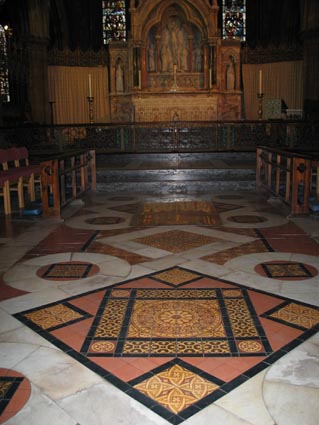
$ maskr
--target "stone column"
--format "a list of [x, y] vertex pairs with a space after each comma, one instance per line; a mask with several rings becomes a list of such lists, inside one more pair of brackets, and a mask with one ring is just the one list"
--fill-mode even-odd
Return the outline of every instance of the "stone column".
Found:
[[28, 0], [27, 4], [28, 6], [29, 34], [26, 38], [26, 42], [28, 51], [29, 66], [28, 81], [28, 98], [30, 103], [32, 119], [35, 122], [42, 124], [50, 122], [50, 115], [48, 93], [48, 70], [47, 49], [49, 37], [49, 26], [50, 0]]
[[50, 123], [50, 117], [48, 93], [48, 73], [47, 50], [47, 39], [39, 38], [30, 38], [28, 41], [29, 64], [28, 83], [28, 97], [31, 109], [32, 121], [41, 124]]

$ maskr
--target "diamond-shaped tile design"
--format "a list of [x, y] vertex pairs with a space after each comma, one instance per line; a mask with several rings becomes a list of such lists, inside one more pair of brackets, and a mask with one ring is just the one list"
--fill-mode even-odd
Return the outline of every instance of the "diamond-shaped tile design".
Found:
[[166, 283], [172, 284], [177, 286], [193, 280], [200, 277], [198, 274], [188, 271], [176, 267], [156, 274], [154, 274], [154, 277]]
[[297, 303], [291, 302], [287, 302], [282, 306], [278, 309], [267, 313], [264, 316], [278, 321], [282, 323], [286, 323], [297, 327], [303, 329], [309, 329], [319, 324], [319, 310], [315, 307], [305, 306]]
[[265, 263], [261, 264], [261, 265], [265, 272], [268, 277], [277, 279], [284, 278], [309, 278], [313, 277], [313, 275], [307, 266], [301, 263], [295, 262], [274, 262], [270, 263]]
[[220, 239], [195, 233], [188, 232], [179, 230], [174, 230], [166, 232], [160, 233], [149, 236], [138, 238], [133, 241], [139, 243], [156, 248], [157, 248], [175, 253], [179, 253], [185, 251], [208, 244], [220, 241]]
[[176, 414], [187, 408], [219, 388], [220, 387], [216, 384], [207, 380], [201, 376], [177, 364], [175, 364], [165, 370], [154, 375], [138, 384], [133, 387], [167, 409]]
[[24, 312], [16, 314], [15, 317], [68, 354], [173, 424], [178, 424], [226, 394], [261, 371], [319, 330], [319, 309], [313, 306], [289, 300], [279, 296], [244, 287], [234, 283], [175, 266], [161, 272], [157, 271], [144, 276], [125, 281]]

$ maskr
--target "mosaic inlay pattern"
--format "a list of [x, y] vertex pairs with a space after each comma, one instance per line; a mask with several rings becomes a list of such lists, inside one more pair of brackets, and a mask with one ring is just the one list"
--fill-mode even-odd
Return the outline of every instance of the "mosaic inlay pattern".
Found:
[[176, 267], [154, 273], [76, 296], [15, 315], [15, 317], [64, 351], [173, 424], [180, 423], [255, 375], [319, 330], [319, 309], [309, 305], [241, 286], [227, 281]]
[[82, 319], [87, 316], [87, 314], [76, 311], [74, 307], [69, 305], [67, 303], [63, 304], [57, 304], [48, 307], [37, 309], [25, 314], [25, 317], [40, 328], [43, 329], [52, 329], [58, 327], [62, 325], [69, 324]]
[[134, 242], [140, 243], [146, 245], [156, 248], [168, 251], [175, 253], [179, 253], [188, 250], [201, 246], [219, 241], [219, 239], [212, 237], [189, 232], [176, 230], [160, 233], [150, 236], [135, 239]]
[[55, 263], [48, 266], [42, 267], [38, 270], [37, 274], [44, 279], [53, 280], [60, 280], [58, 279], [71, 280], [84, 279], [90, 275], [96, 274], [99, 270], [97, 266], [90, 263], [70, 262], [65, 263]]
[[293, 302], [289, 302], [284, 304], [281, 308], [275, 310], [267, 313], [263, 316], [273, 319], [282, 323], [288, 323], [291, 325], [301, 329], [310, 329], [315, 326], [319, 324], [319, 310], [314, 307], [305, 306]]
[[161, 225], [215, 225], [219, 223], [218, 213], [215, 207], [212, 203], [203, 201], [193, 201], [185, 202], [179, 201], [181, 202], [151, 203], [145, 203], [141, 214], [135, 220], [137, 225], [140, 224], [148, 226]]
[[164, 271], [154, 275], [153, 277], [154, 277], [166, 283], [168, 283], [177, 286], [193, 280], [200, 277], [200, 275], [193, 273], [189, 271], [183, 270], [177, 267], [172, 269]]
[[31, 390], [30, 382], [21, 374], [15, 371], [6, 369], [0, 369], [0, 422], [1, 424], [5, 422], [17, 413], [25, 404], [28, 400], [30, 396]]
[[201, 376], [178, 364], [175, 364], [167, 369], [154, 375], [138, 384], [134, 385], [134, 388], [138, 390], [169, 410], [176, 414], [184, 410], [213, 392], [219, 388], [219, 385], [207, 380]]
[[306, 265], [302, 263], [294, 262], [271, 262], [267, 263], [260, 264], [267, 277], [271, 278], [280, 279], [295, 278], [304, 279], [311, 278], [317, 274], [317, 270], [314, 270], [313, 268]]

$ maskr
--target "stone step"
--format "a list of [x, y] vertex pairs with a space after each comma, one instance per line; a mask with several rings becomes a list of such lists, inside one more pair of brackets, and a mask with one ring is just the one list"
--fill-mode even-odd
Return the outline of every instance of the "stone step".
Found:
[[151, 195], [158, 194], [156, 195], [175, 194], [197, 194], [210, 192], [215, 193], [227, 191], [251, 190], [255, 190], [255, 180], [216, 180], [210, 181], [179, 181], [150, 182], [146, 181], [140, 182], [109, 182], [111, 183], [101, 182], [97, 182], [97, 190], [102, 192], [111, 193], [143, 193]]
[[255, 170], [253, 169], [245, 170], [247, 169], [174, 169], [140, 170], [120, 170], [102, 169], [98, 168], [97, 173], [97, 179], [98, 183], [125, 182], [159, 182], [182, 181], [196, 181], [207, 182], [213, 180], [223, 181], [240, 180], [248, 180], [255, 179]]
[[117, 154], [97, 157], [97, 190], [109, 192], [115, 191], [124, 192], [130, 191], [152, 193], [196, 193], [208, 190], [238, 190], [255, 188], [255, 153], [235, 152], [229, 152], [203, 153], [139, 154]]

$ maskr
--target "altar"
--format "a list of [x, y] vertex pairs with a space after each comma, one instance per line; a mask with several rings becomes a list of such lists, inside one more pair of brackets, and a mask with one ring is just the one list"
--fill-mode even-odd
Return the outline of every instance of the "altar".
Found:
[[109, 97], [112, 122], [146, 122], [169, 121], [176, 117], [184, 121], [242, 120], [242, 89], [240, 79], [240, 53], [241, 45], [238, 40], [222, 40], [218, 26], [218, 6], [216, 1], [195, 1], [191, 3], [181, 0], [173, 3], [156, 0], [147, 0], [143, 2], [131, 1], [131, 33], [128, 41], [114, 42], [109, 44], [110, 60], [110, 92]]

